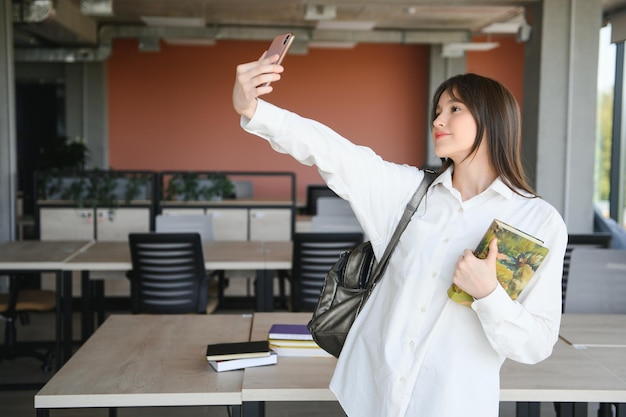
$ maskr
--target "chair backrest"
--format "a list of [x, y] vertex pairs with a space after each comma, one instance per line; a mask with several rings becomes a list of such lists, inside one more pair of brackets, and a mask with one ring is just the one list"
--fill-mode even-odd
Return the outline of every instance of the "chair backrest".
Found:
[[567, 289], [568, 277], [570, 266], [570, 262], [572, 251], [578, 248], [609, 248], [611, 243], [612, 235], [609, 233], [592, 233], [588, 234], [568, 234], [568, 242], [564, 256], [562, 282], [562, 295], [563, 311], [564, 311]]
[[205, 268], [201, 242], [199, 233], [130, 233], [129, 240], [132, 264], [132, 270], [126, 273], [131, 282], [131, 297], [133, 313], [164, 314], [206, 313], [208, 280]]
[[312, 184], [307, 186], [306, 214], [311, 215], [317, 215], [317, 199], [320, 197], [332, 197], [339, 198], [335, 192], [330, 189], [327, 185], [323, 184]]
[[327, 196], [323, 197], [319, 197], [317, 200], [317, 205], [316, 216], [334, 216], [355, 217], [354, 213], [350, 205], [346, 200], [336, 197], [330, 197]]
[[253, 182], [245, 180], [233, 180], [232, 182], [235, 189], [235, 197], [239, 199], [252, 198], [254, 193], [253, 188]]
[[341, 233], [346, 232], [363, 233], [363, 230], [355, 216], [323, 216], [317, 215], [311, 217], [311, 232], [320, 233]]
[[155, 219], [155, 231], [161, 233], [199, 233], [202, 241], [213, 241], [214, 239], [212, 215], [209, 213], [207, 214], [187, 214], [157, 215]]
[[626, 250], [620, 249], [586, 248], [576, 248], [571, 255], [567, 292], [564, 312], [569, 313], [618, 314], [626, 314]]
[[318, 302], [326, 274], [336, 262], [342, 252], [354, 248], [363, 241], [363, 233], [295, 233], [293, 243], [293, 251], [291, 291], [292, 310], [297, 311], [313, 311]]

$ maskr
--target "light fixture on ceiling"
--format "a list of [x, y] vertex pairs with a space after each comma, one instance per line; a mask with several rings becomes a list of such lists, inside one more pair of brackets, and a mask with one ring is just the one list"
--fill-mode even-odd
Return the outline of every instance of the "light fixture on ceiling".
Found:
[[80, 0], [80, 7], [81, 13], [87, 16], [113, 16], [113, 0]]
[[480, 30], [483, 33], [497, 33], [513, 35], [519, 33], [520, 29], [524, 27], [530, 27], [526, 21], [526, 17], [523, 11], [521, 12], [510, 18], [501, 22], [495, 22], [491, 23]]
[[317, 5], [309, 4], [306, 6], [305, 17], [304, 15], [305, 20], [330, 20], [336, 18], [336, 5]]
[[462, 57], [466, 51], [488, 51], [493, 49], [499, 46], [499, 43], [495, 42], [459, 42], [455, 43], [448, 43], [443, 45], [442, 52], [442, 57], [447, 58], [455, 58]]

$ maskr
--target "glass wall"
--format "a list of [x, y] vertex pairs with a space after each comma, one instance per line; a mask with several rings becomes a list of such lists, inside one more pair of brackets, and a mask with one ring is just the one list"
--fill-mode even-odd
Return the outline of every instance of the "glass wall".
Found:
[[599, 60], [598, 64], [596, 154], [594, 178], [594, 201], [605, 217], [610, 217], [623, 226], [626, 226], [624, 214], [625, 208], [624, 204], [625, 184], [623, 167], [625, 163], [621, 145], [625, 137], [623, 121], [624, 117], [623, 92], [624, 44], [611, 44], [611, 28], [610, 24], [600, 30]]

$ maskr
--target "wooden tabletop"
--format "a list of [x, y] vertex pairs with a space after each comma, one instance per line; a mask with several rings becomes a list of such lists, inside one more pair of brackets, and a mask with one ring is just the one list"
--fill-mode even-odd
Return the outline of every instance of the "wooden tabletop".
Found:
[[[558, 340], [551, 356], [547, 359], [535, 365], [528, 365], [509, 360], [506, 360], [501, 369], [501, 386], [500, 397], [501, 401], [536, 402], [626, 402], [626, 381], [618, 377], [608, 369], [581, 351], [562, 340]], [[613, 364], [617, 357], [603, 356], [608, 364]], [[626, 353], [625, 349], [621, 348], [622, 352]]]
[[207, 343], [248, 341], [252, 319], [251, 315], [112, 315], [35, 396], [35, 408], [127, 407], [146, 406], [240, 405], [243, 371], [217, 373], [209, 365], [205, 356]]
[[[598, 402], [626, 402], [626, 348], [612, 348], [580, 350], [560, 339], [555, 346], [551, 357], [535, 365], [526, 365], [506, 359], [501, 371], [501, 401], [525, 402], [529, 401]], [[252, 368], [246, 369], [243, 383], [242, 396], [243, 401], [310, 401], [336, 400], [328, 387], [336, 362], [335, 358], [288, 358], [282, 357], [276, 366]], [[269, 326], [273, 323], [307, 323], [312, 313], [255, 313], [251, 337], [257, 338], [266, 337]], [[622, 317], [604, 317], [608, 324], [598, 334], [603, 334], [617, 323], [621, 323]], [[564, 321], [573, 327], [580, 319], [582, 324], [586, 323], [587, 318], [572, 315]]]
[[607, 347], [621, 347], [626, 348], [626, 315], [616, 314], [612, 315], [598, 314], [564, 314], [562, 318], [560, 332], [560, 337], [570, 344], [577, 346], [598, 347], [602, 346]]
[[[336, 358], [302, 357], [279, 357], [277, 364], [272, 366], [256, 367], [246, 369], [243, 383], [242, 394], [243, 401], [336, 401], [335, 397], [328, 387], [336, 364]], [[255, 313], [251, 335], [252, 340], [267, 339], [269, 328], [273, 323], [292, 324], [307, 323], [311, 317], [311, 313]]]
[[94, 242], [86, 241], [45, 241], [27, 240], [25, 241], [13, 241], [0, 244], [0, 269], [7, 270], [60, 270], [63, 263], [77, 254], [83, 249], [87, 248]]
[[[206, 269], [210, 270], [221, 269], [229, 270], [282, 269], [291, 269], [291, 242], [230, 241], [202, 241]], [[128, 242], [114, 242], [98, 241], [74, 257], [64, 264], [63, 269], [68, 270], [113, 271], [126, 271], [132, 269]]]

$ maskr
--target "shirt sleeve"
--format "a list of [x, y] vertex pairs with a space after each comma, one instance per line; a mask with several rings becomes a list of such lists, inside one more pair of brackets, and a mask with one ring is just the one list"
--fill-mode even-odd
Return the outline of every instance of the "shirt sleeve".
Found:
[[514, 302], [500, 285], [489, 295], [472, 303], [472, 307], [476, 312], [491, 346], [501, 355], [522, 363], [533, 364], [549, 357], [558, 338], [562, 306], [562, 281], [563, 258], [567, 242], [567, 231], [563, 220], [553, 208], [552, 213], [544, 224], [545, 236], [544, 240], [550, 250], [548, 255], [518, 299]]
[[422, 179], [423, 173], [414, 167], [386, 162], [370, 148], [353, 143], [323, 124], [277, 107], [259, 99], [253, 119], [241, 118], [241, 126], [246, 131], [266, 139], [274, 150], [290, 155], [303, 164], [316, 166], [320, 174], [329, 187], [341, 197], [350, 202], [351, 206], [363, 229], [374, 245], [378, 245], [390, 235], [389, 231], [395, 224], [399, 218], [405, 205]]

